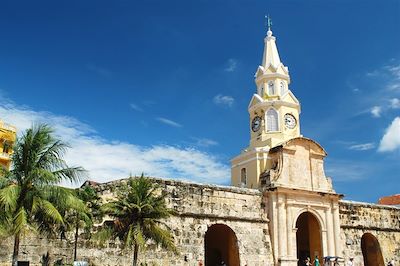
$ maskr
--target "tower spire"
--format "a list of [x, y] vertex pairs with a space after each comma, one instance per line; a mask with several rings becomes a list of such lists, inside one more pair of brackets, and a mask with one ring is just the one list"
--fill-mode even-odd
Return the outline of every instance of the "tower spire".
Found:
[[276, 45], [275, 40], [277, 39], [272, 35], [272, 31], [271, 28], [273, 24], [272, 25], [272, 20], [270, 16], [269, 15], [265, 15], [266, 23], [267, 29], [268, 27], [267, 35], [264, 40], [265, 45], [264, 50], [263, 58], [262, 62], [262, 66], [266, 69], [271, 65], [276, 69], [281, 63], [278, 51]]

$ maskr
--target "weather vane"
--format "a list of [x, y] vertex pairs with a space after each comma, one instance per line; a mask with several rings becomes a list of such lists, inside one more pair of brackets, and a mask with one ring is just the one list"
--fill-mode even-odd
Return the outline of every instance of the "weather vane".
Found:
[[273, 25], [272, 22], [272, 21], [269, 15], [265, 15], [266, 22], [268, 29], [268, 31], [271, 31], [271, 26]]

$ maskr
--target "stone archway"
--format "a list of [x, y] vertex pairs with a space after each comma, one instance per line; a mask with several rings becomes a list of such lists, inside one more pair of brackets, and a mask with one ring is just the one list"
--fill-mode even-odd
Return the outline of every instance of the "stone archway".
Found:
[[384, 266], [384, 262], [383, 257], [381, 251], [380, 245], [378, 241], [375, 236], [374, 236], [370, 233], [364, 233], [361, 239], [361, 247], [364, 260], [364, 265], [367, 266]]
[[323, 256], [322, 252], [321, 229], [320, 225], [316, 217], [312, 213], [308, 212], [303, 212], [298, 218], [296, 222], [296, 229], [297, 227], [296, 237], [297, 253], [298, 265], [303, 265], [304, 260], [308, 257], [313, 261], [316, 255], [319, 257], [320, 261]]
[[222, 224], [215, 224], [209, 227], [205, 235], [205, 266], [212, 266], [217, 265], [223, 261], [230, 266], [240, 266], [239, 253], [236, 235], [232, 229], [226, 225]]

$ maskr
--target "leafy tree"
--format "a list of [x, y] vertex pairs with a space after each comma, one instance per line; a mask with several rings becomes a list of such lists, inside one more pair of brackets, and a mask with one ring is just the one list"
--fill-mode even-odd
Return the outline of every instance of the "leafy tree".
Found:
[[67, 146], [61, 141], [53, 137], [53, 131], [49, 126], [42, 124], [28, 129], [21, 137], [17, 139], [12, 157], [12, 169], [9, 171], [3, 169], [3, 173], [0, 177], [0, 212], [4, 214], [0, 220], [2, 224], [0, 231], [5, 234], [14, 236], [14, 247], [12, 261], [13, 266], [17, 265], [20, 241], [22, 234], [27, 231], [43, 233], [49, 233], [55, 224], [61, 224], [65, 222], [59, 211], [60, 209], [75, 208], [81, 208], [83, 204], [73, 193], [70, 189], [57, 186], [62, 181], [67, 180], [72, 182], [79, 181], [85, 172], [81, 167], [68, 167], [63, 159]]
[[151, 241], [164, 248], [172, 251], [177, 252], [172, 235], [168, 228], [161, 220], [170, 217], [173, 211], [166, 207], [165, 196], [158, 193], [158, 188], [150, 179], [146, 178], [142, 175], [142, 177], [130, 178], [126, 186], [122, 187], [117, 194], [117, 200], [103, 205], [104, 213], [114, 220], [111, 222], [105, 222], [102, 229], [97, 234], [97, 238], [100, 243], [104, 243], [106, 239], [119, 239], [122, 243], [123, 248], [133, 249], [133, 266], [137, 265], [139, 249], [145, 247], [147, 241]]

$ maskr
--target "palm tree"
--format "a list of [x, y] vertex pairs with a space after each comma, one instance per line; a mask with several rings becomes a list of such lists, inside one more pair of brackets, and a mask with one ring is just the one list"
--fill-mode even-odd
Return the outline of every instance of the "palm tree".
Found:
[[79, 234], [79, 229], [83, 227], [85, 231], [89, 236], [95, 220], [99, 221], [102, 217], [100, 202], [100, 198], [97, 193], [92, 187], [88, 186], [83, 186], [75, 191], [77, 197], [85, 203], [85, 209], [81, 210], [74, 210], [69, 212], [70, 215], [67, 215], [69, 223], [74, 230], [74, 261], [78, 260], [77, 259], [77, 250]]
[[49, 126], [41, 124], [28, 129], [17, 141], [14, 148], [14, 153], [12, 156], [12, 169], [9, 171], [5, 170], [0, 177], [0, 211], [5, 214], [2, 219], [2, 231], [14, 237], [14, 247], [12, 259], [12, 266], [17, 265], [21, 235], [24, 231], [30, 231], [43, 233], [52, 228], [54, 224], [62, 224], [64, 220], [58, 209], [65, 209], [75, 206], [74, 208], [82, 208], [82, 202], [74, 196], [73, 192], [69, 189], [58, 186], [61, 181], [67, 180], [72, 182], [80, 180], [85, 172], [81, 167], [68, 167], [63, 159], [67, 146], [62, 142], [53, 137], [53, 131]]
[[166, 207], [165, 196], [158, 193], [158, 188], [150, 179], [146, 178], [142, 175], [142, 177], [130, 178], [126, 186], [122, 188], [117, 194], [117, 200], [103, 205], [104, 213], [114, 220], [111, 222], [105, 222], [102, 229], [97, 233], [97, 238], [101, 244], [107, 239], [119, 239], [123, 244], [123, 248], [133, 248], [133, 266], [137, 266], [139, 248], [144, 248], [148, 239], [164, 248], [172, 251], [177, 252], [172, 235], [168, 228], [161, 220], [169, 217], [174, 212]]

